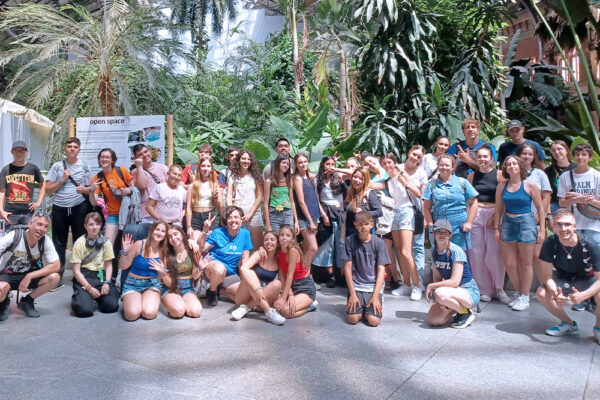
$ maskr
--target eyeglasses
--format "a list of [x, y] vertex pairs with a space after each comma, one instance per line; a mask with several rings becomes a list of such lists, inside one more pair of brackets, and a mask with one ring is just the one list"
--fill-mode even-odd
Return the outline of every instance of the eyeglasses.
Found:
[[50, 214], [47, 213], [43, 211], [36, 211], [33, 217], [35, 218], [37, 217], [41, 217], [50, 219]]

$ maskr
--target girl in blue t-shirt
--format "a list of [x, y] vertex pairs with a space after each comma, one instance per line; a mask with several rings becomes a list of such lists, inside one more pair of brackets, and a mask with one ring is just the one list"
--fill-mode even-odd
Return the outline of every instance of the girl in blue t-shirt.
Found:
[[457, 313], [450, 327], [461, 329], [470, 325], [475, 318], [471, 309], [479, 303], [480, 295], [476, 282], [473, 280], [465, 252], [457, 245], [451, 242], [452, 232], [452, 225], [446, 220], [439, 220], [433, 225], [435, 244], [432, 250], [432, 267], [434, 282], [428, 285], [426, 289], [426, 298], [428, 302], [433, 294], [434, 302], [429, 311], [427, 319], [430, 325], [435, 326], [445, 325], [452, 314]]

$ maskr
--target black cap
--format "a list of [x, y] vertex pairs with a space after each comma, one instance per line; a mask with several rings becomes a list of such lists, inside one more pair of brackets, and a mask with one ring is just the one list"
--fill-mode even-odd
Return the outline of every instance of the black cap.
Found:
[[510, 130], [514, 128], [522, 128], [523, 126], [523, 124], [518, 120], [511, 120], [508, 124], [507, 130]]

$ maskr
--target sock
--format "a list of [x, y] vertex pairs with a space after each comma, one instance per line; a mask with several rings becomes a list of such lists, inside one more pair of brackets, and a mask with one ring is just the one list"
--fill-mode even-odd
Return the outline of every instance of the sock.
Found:
[[466, 308], [462, 308], [464, 309], [458, 312], [460, 314], [468, 314], [469, 310]]

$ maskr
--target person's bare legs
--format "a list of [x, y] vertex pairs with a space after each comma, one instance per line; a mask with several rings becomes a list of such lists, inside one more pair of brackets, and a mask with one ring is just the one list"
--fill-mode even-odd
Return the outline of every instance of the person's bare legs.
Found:
[[170, 292], [162, 297], [162, 302], [170, 317], [179, 319], [184, 317], [186, 309], [186, 305], [183, 299], [179, 294]]
[[48, 292], [52, 289], [56, 287], [60, 279], [60, 275], [57, 273], [51, 273], [40, 280], [38, 284], [37, 288], [30, 292], [29, 296], [34, 299], [35, 299], [44, 294]]
[[398, 263], [402, 269], [401, 263], [396, 258], [393, 247], [395, 241], [388, 239], [383, 239], [386, 246], [386, 251], [387, 249], [389, 260], [390, 258], [390, 263], [385, 266], [389, 277], [397, 282], [400, 281], [400, 274], [398, 271]]
[[189, 292], [182, 297], [185, 303], [185, 315], [191, 318], [198, 318], [201, 316], [203, 309], [200, 301], [197, 296], [197, 292]]
[[518, 248], [516, 242], [502, 242], [502, 257], [506, 268], [506, 272], [512, 285], [516, 291], [520, 292], [521, 283], [520, 280], [520, 275], [518, 271]]
[[141, 306], [141, 314], [142, 318], [149, 320], [155, 319], [157, 315], [160, 304], [160, 293], [155, 290], [149, 289], [142, 293]]
[[300, 317], [306, 313], [308, 308], [314, 301], [311, 297], [304, 293], [299, 293], [294, 296], [295, 300], [296, 312], [293, 314], [290, 313], [289, 308], [289, 301], [285, 303], [279, 312], [283, 316], [287, 319]]
[[436, 302], [434, 302], [429, 311], [427, 317], [427, 322], [432, 326], [441, 326], [447, 324], [449, 319], [454, 311]]
[[441, 287], [434, 291], [435, 302], [439, 304], [457, 312], [462, 312], [465, 308], [470, 309], [474, 306], [473, 301], [467, 290], [461, 288]]
[[398, 254], [400, 258], [400, 264], [404, 281], [407, 286], [419, 287], [419, 280], [417, 268], [412, 253], [413, 230], [399, 230], [397, 231], [393, 231], [394, 242], [398, 251]]
[[142, 311], [142, 294], [135, 291], [131, 291], [124, 295], [123, 300], [123, 306], [124, 318], [128, 321], [134, 321], [140, 318]]
[[222, 283], [226, 275], [226, 268], [221, 262], [217, 261], [211, 261], [207, 266], [205, 270], [205, 274], [209, 281], [210, 285], [208, 290], [217, 291], [218, 285]]
[[518, 265], [517, 269], [519, 277], [519, 286], [516, 288], [521, 295], [529, 296], [533, 279], [533, 269], [532, 264], [535, 248], [536, 250], [536, 243], [517, 243], [518, 255]]
[[10, 290], [10, 284], [7, 282], [0, 282], [0, 302], [5, 300]]
[[573, 321], [564, 310], [562, 306], [557, 303], [553, 298], [552, 294], [544, 287], [539, 287], [536, 293], [536, 296], [538, 300], [549, 312], [555, 316], [562, 322], [566, 322], [573, 325]]
[[105, 227], [105, 232], [104, 236], [113, 244], [113, 247], [115, 245], [115, 241], [118, 235], [119, 230], [119, 226], [118, 225], [106, 224]]
[[304, 254], [304, 263], [306, 267], [310, 270], [314, 256], [318, 250], [318, 247], [316, 237], [316, 232], [311, 231], [310, 228], [306, 228], [300, 231], [303, 237], [302, 249]]
[[254, 251], [255, 250], [259, 249], [262, 245], [264, 240], [263, 228], [262, 226], [260, 227], [255, 227], [249, 228], [251, 240], [253, 247]]

